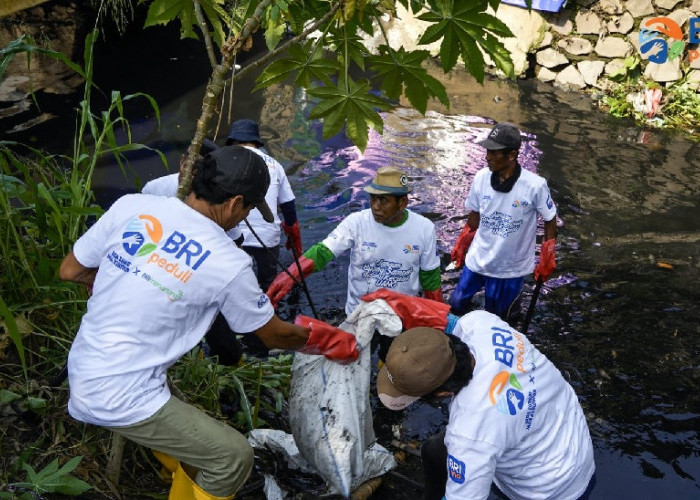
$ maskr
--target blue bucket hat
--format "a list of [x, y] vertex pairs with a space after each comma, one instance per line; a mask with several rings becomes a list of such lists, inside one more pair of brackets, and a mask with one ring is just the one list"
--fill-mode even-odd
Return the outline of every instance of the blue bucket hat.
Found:
[[246, 119], [241, 119], [233, 122], [227, 139], [233, 141], [257, 143], [260, 146], [265, 145], [259, 135], [259, 126], [254, 120]]

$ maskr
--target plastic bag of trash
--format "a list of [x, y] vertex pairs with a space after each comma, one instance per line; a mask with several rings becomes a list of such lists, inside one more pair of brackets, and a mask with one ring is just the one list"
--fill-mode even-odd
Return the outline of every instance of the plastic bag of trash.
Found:
[[300, 454], [326, 481], [335, 493], [348, 497], [354, 489], [367, 480], [383, 474], [395, 466], [394, 456], [376, 442], [369, 397], [371, 369], [370, 343], [375, 330], [384, 335], [395, 336], [401, 332], [401, 321], [384, 300], [378, 300], [366, 303], [362, 302], [339, 328], [355, 334], [360, 354], [356, 362], [344, 366], [321, 357], [296, 353], [293, 364], [289, 410], [292, 433]]

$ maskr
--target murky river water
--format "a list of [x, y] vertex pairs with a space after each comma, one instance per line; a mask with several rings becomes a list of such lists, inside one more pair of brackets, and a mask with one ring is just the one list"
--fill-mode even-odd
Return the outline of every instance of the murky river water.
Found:
[[[449, 111], [436, 107], [425, 116], [404, 108], [386, 115], [384, 135], [373, 134], [364, 155], [340, 136], [322, 141], [319, 124], [306, 120], [308, 104], [301, 93], [285, 85], [250, 96], [251, 81], [236, 84], [233, 119], [245, 117], [259, 119], [269, 150], [288, 166], [290, 181], [296, 194], [305, 249], [322, 238], [345, 216], [368, 205], [362, 190], [379, 165], [396, 165], [408, 170], [414, 187], [410, 208], [431, 218], [437, 226], [440, 251], [449, 253], [464, 222], [463, 202], [474, 173], [485, 166], [483, 151], [473, 143], [494, 121], [512, 121], [529, 134], [520, 159], [547, 178], [561, 218], [558, 241], [556, 280], [542, 292], [529, 332], [530, 339], [559, 367], [575, 389], [587, 414], [596, 452], [597, 485], [591, 498], [700, 498], [700, 331], [698, 309], [700, 294], [700, 145], [678, 135], [645, 131], [593, 109], [591, 97], [563, 92], [543, 83], [487, 81], [482, 88], [457, 71], [443, 78], [454, 105]], [[180, 86], [177, 78], [165, 77], [150, 66], [186, 71], [193, 51], [183, 54], [154, 55], [138, 74], [118, 72], [119, 62], [112, 59], [97, 72], [102, 89], [121, 88], [150, 91], [161, 103], [164, 121], [159, 131], [147, 115], [133, 121], [135, 139], [166, 150], [172, 166], [191, 137], [208, 71], [204, 65], [199, 83]], [[397, 419], [378, 409], [378, 433], [388, 445], [392, 423], [403, 441], [421, 440], [445, 422], [446, 409], [417, 403]], [[344, 306], [347, 256], [307, 280], [315, 307], [323, 318], [337, 317]], [[105, 199], [135, 189], [135, 179], [125, 179], [112, 167], [103, 168], [94, 181]], [[132, 158], [134, 170], [141, 183], [164, 172], [154, 156]], [[396, 477], [378, 498], [417, 498], [416, 488]], [[447, 294], [456, 283], [457, 273], [445, 273], [443, 291]], [[409, 472], [410, 477], [420, 481], [420, 472]], [[409, 455], [409, 467], [415, 467], [416, 458]]]

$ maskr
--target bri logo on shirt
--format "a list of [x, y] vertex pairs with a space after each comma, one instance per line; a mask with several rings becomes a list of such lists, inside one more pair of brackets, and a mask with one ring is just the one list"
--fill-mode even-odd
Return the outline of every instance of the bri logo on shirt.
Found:
[[420, 253], [420, 249], [418, 245], [410, 245], [406, 244], [403, 249], [403, 253], [406, 254], [411, 254]]
[[[505, 370], [498, 373], [491, 382], [488, 393], [491, 404], [495, 406], [499, 412], [508, 415], [516, 415], [524, 406], [524, 391], [515, 373]], [[494, 359], [507, 367], [512, 369], [515, 365], [516, 370], [525, 373], [524, 363], [525, 349], [525, 341], [520, 333], [506, 329], [493, 326], [492, 331], [492, 345], [494, 349]]]
[[461, 461], [451, 455], [448, 455], [447, 462], [447, 466], [449, 478], [453, 481], [459, 484], [463, 484], [465, 481], [465, 464]]
[[[142, 214], [130, 220], [125, 227], [122, 237], [122, 246], [129, 255], [140, 257], [149, 256], [146, 263], [162, 268], [174, 277], [185, 283], [211, 254], [210, 250], [205, 250], [200, 243], [193, 239], [189, 239], [183, 234], [174, 230], [159, 247], [159, 245], [164, 238], [162, 225], [158, 219], [150, 215]], [[169, 260], [154, 251], [156, 250], [171, 255], [173, 260]]]

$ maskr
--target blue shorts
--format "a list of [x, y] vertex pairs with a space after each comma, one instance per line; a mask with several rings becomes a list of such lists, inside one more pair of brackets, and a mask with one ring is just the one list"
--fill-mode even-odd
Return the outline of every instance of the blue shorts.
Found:
[[462, 315], [469, 312], [472, 297], [483, 288], [485, 292], [485, 309], [497, 315], [506, 321], [513, 305], [519, 296], [524, 282], [524, 277], [510, 278], [495, 278], [482, 275], [474, 272], [465, 267], [461, 275], [458, 283], [451, 295], [449, 301], [453, 314]]

